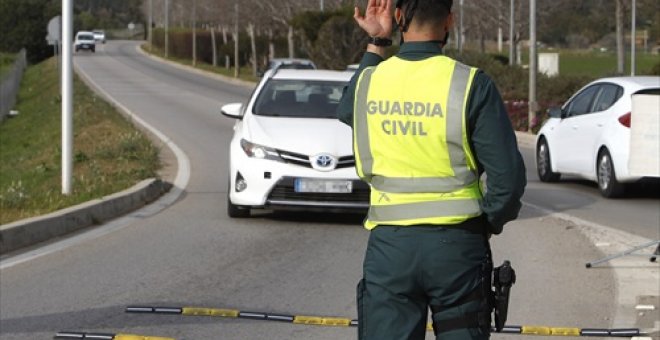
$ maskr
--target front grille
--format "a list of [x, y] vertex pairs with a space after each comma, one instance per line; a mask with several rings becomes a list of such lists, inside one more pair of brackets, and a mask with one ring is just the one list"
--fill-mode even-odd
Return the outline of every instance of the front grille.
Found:
[[267, 200], [268, 202], [279, 201], [298, 201], [302, 203], [307, 202], [316, 202], [320, 203], [325, 202], [339, 203], [356, 204], [368, 204], [370, 195], [370, 189], [367, 183], [360, 180], [353, 180], [353, 192], [349, 194], [343, 193], [317, 193], [295, 192], [294, 187], [294, 178], [290, 177], [284, 177], [276, 184], [270, 193]]
[[[284, 162], [301, 166], [308, 168], [312, 168], [311, 160], [309, 156], [297, 153], [281, 150], [277, 150], [280, 157]], [[340, 157], [338, 158], [336, 169], [355, 167], [355, 159], [353, 155]]]

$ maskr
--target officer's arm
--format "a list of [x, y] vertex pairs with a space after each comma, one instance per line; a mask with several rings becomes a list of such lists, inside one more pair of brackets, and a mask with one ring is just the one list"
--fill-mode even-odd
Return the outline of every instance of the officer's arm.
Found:
[[337, 118], [344, 123], [350, 126], [353, 124], [353, 115], [354, 97], [356, 84], [360, 74], [366, 67], [375, 66], [384, 60], [382, 56], [378, 53], [373, 53], [376, 51], [370, 51], [371, 46], [370, 44], [367, 51], [364, 55], [357, 70], [351, 79], [349, 83], [344, 89], [343, 95], [337, 109]]
[[516, 137], [502, 99], [492, 80], [486, 74], [479, 72], [475, 77], [468, 105], [470, 133], [470, 141], [481, 170], [485, 171], [487, 175], [486, 183], [487, 191], [484, 196], [482, 208], [488, 219], [492, 233], [499, 234], [502, 230], [504, 224], [516, 218], [521, 207], [521, 199], [526, 183], [526, 176], [525, 167], [517, 145]]

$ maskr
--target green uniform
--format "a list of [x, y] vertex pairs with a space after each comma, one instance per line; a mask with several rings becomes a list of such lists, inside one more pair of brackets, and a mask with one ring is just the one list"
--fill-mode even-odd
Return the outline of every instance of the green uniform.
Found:
[[[478, 213], [448, 219], [409, 219], [401, 223], [390, 223], [367, 220], [366, 227], [372, 230], [364, 262], [364, 277], [358, 286], [359, 336], [365, 339], [412, 339], [424, 337], [429, 305], [433, 310], [433, 320], [440, 331], [437, 338], [446, 339], [488, 339], [488, 325], [478, 325], [477, 315], [485, 313], [486, 295], [484, 291], [490, 284], [485, 273], [489, 273], [487, 233], [500, 233], [504, 224], [517, 217], [525, 184], [525, 169], [517, 147], [516, 139], [499, 93], [488, 76], [478, 71], [471, 75], [466, 102], [463, 108], [467, 158], [472, 158], [472, 169], [477, 176], [485, 171], [487, 175], [487, 191], [479, 198]], [[339, 119], [352, 126], [358, 78], [365, 68], [377, 65], [384, 60], [376, 54], [366, 53], [357, 72], [346, 89], [338, 110]], [[435, 43], [405, 43], [396, 57], [401, 60], [422, 63], [441, 55], [441, 49]], [[395, 131], [396, 122], [382, 121], [382, 128], [385, 134], [400, 133], [400, 129]], [[433, 104], [420, 101], [419, 114], [426, 111], [431, 119], [434, 114]], [[424, 137], [426, 133], [420, 122], [412, 133]], [[440, 144], [437, 155], [439, 159], [446, 153]], [[402, 72], [401, 81], [410, 80], [408, 75]], [[407, 98], [391, 98], [400, 101], [405, 104]], [[438, 89], [438, 97], [448, 96]], [[375, 84], [383, 90], [388, 84]], [[424, 164], [432, 164], [430, 159]]]

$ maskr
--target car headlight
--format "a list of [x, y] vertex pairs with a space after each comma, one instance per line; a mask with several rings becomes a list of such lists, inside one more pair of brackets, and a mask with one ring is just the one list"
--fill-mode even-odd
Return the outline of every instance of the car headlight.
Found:
[[264, 159], [277, 160], [281, 160], [278, 153], [275, 149], [252, 143], [244, 139], [242, 139], [240, 143], [243, 150], [249, 157], [253, 158]]

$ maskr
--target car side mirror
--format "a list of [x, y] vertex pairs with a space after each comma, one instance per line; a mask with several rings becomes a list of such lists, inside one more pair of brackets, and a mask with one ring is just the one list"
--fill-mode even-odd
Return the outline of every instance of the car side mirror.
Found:
[[230, 118], [237, 119], [242, 119], [243, 117], [241, 110], [242, 111], [243, 104], [241, 103], [231, 103], [233, 104], [229, 104], [222, 106], [221, 110], [221, 114]]
[[548, 114], [550, 118], [564, 118], [564, 114], [563, 110], [559, 107], [553, 107], [548, 110]]

